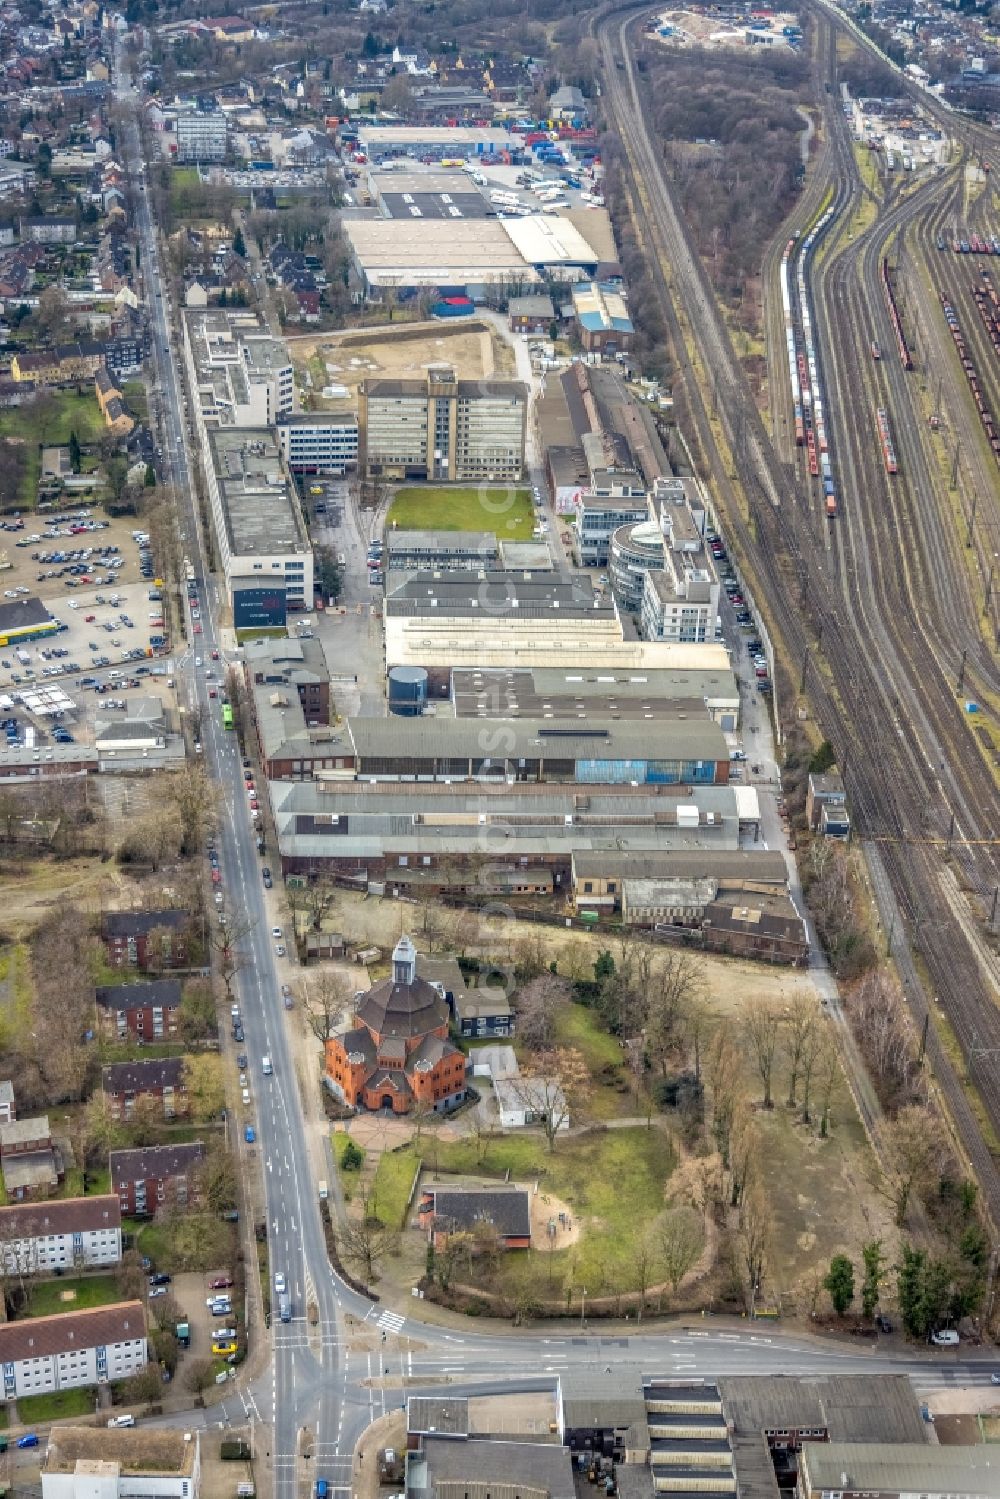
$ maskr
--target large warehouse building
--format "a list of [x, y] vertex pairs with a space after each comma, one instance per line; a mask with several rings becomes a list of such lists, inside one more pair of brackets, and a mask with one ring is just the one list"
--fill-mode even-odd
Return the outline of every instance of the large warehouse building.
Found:
[[488, 571], [483, 577], [453, 573], [441, 577], [427, 572], [402, 577], [396, 585], [390, 577], [384, 605], [386, 665], [424, 667], [434, 696], [448, 695], [453, 668], [472, 667], [501, 669], [576, 668], [584, 661], [590, 669], [637, 673], [656, 669], [724, 671], [731, 665], [725, 645], [638, 641], [627, 637], [615, 600], [597, 593], [589, 576]]
[[[407, 206], [403, 196], [387, 198], [383, 209], [393, 209], [394, 218], [345, 219], [343, 225], [357, 273], [368, 292], [376, 296], [385, 288], [474, 287], [500, 283], [514, 297], [547, 277], [568, 282], [593, 278], [607, 257], [567, 215], [530, 214], [503, 218], [472, 216], [466, 207], [467, 192], [453, 203], [445, 205], [439, 194], [428, 194], [425, 212], [416, 198]], [[406, 233], [400, 231], [399, 217], [407, 217]], [[417, 210], [404, 215], [402, 208]]]

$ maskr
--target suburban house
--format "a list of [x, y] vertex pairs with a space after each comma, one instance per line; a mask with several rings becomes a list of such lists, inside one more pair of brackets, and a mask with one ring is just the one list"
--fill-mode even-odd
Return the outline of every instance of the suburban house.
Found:
[[161, 1109], [164, 1117], [168, 1119], [189, 1112], [185, 1077], [185, 1059], [181, 1057], [165, 1057], [111, 1064], [103, 1068], [102, 1083], [112, 1119], [128, 1121], [133, 1115], [136, 1103], [141, 1099], [153, 1099]]
[[95, 1487], [101, 1499], [143, 1499], [152, 1493], [158, 1499], [198, 1499], [201, 1479], [199, 1433], [165, 1429], [113, 1429], [58, 1424], [50, 1429], [41, 1472], [41, 1499], [95, 1499]]
[[142, 1302], [132, 1301], [0, 1325], [0, 1365], [3, 1371], [3, 1401], [65, 1389], [111, 1383], [127, 1378], [145, 1367], [147, 1360], [146, 1328]]
[[138, 912], [114, 912], [105, 914], [101, 936], [110, 963], [118, 968], [128, 966], [143, 969], [154, 965], [169, 968], [184, 967], [187, 957], [186, 931], [191, 915], [186, 909], [168, 908], [156, 911]]
[[454, 1001], [454, 1019], [455, 1029], [461, 1038], [506, 1037], [514, 1034], [514, 1020], [509, 1000], [504, 990], [498, 987], [478, 986], [471, 989], [458, 991]]
[[449, 1237], [458, 1233], [473, 1233], [487, 1225], [494, 1228], [504, 1248], [511, 1249], [530, 1248], [531, 1236], [529, 1193], [526, 1189], [512, 1186], [495, 1187], [447, 1187], [431, 1184], [421, 1189], [418, 1217], [421, 1228], [427, 1230], [429, 1241], [439, 1250], [444, 1247]]
[[392, 975], [375, 984], [360, 1000], [352, 1027], [326, 1039], [326, 1084], [341, 1101], [353, 1107], [376, 1111], [385, 1107], [396, 1114], [407, 1114], [416, 1104], [442, 1111], [465, 1097], [465, 1056], [448, 1038], [450, 1017], [447, 1003], [438, 987], [417, 975], [417, 952], [409, 938], [403, 935], [392, 954]]
[[195, 1175], [206, 1153], [203, 1141], [112, 1151], [109, 1157], [112, 1190], [117, 1194], [123, 1216], [151, 1216], [165, 1207], [183, 1207], [197, 1198]]
[[455, 957], [431, 957], [417, 954], [417, 975], [433, 985], [447, 1002], [452, 1018], [452, 1029], [461, 1037], [488, 1037], [508, 1036], [513, 1033], [513, 1019], [509, 1001], [503, 989], [489, 986], [468, 988], [459, 963]]
[[117, 1264], [122, 1258], [121, 1213], [118, 1199], [111, 1194], [84, 1198], [73, 1198], [0, 1208], [0, 1263], [7, 1275], [46, 1273], [92, 1266]]
[[175, 979], [159, 979], [120, 985], [101, 986], [96, 989], [97, 1021], [102, 1029], [112, 1031], [120, 1040], [131, 1034], [141, 1040], [160, 1040], [175, 1034], [182, 997], [181, 982]]
[[2, 1080], [0, 1084], [0, 1123], [12, 1123], [16, 1118], [16, 1108], [13, 1085], [10, 1080]]
[[47, 1115], [0, 1125], [0, 1167], [8, 1200], [19, 1202], [31, 1197], [44, 1197], [56, 1189], [64, 1173], [61, 1154], [54, 1149]]

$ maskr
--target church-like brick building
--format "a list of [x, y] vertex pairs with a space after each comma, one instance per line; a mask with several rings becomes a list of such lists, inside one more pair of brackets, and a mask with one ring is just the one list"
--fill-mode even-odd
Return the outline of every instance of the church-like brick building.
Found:
[[372, 1112], [387, 1108], [396, 1114], [406, 1114], [418, 1103], [440, 1111], [460, 1102], [465, 1095], [465, 1055], [448, 1039], [450, 1016], [447, 1002], [439, 988], [416, 975], [417, 952], [409, 937], [402, 936], [392, 955], [392, 975], [375, 984], [360, 1001], [353, 1027], [328, 1038], [325, 1047], [325, 1068], [332, 1090], [345, 1104]]

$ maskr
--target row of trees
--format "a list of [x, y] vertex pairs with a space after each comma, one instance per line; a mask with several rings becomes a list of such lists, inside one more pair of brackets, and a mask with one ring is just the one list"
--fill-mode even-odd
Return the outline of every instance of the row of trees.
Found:
[[[934, 1256], [926, 1249], [903, 1243], [898, 1264], [894, 1267], [897, 1301], [903, 1326], [909, 1336], [923, 1340], [944, 1324], [955, 1322], [980, 1310], [987, 1287], [990, 1261], [989, 1239], [978, 1220], [969, 1220], [955, 1248], [941, 1255]], [[876, 1239], [863, 1244], [860, 1287], [856, 1283], [856, 1267], [850, 1256], [842, 1252], [833, 1257], [823, 1283], [835, 1313], [843, 1318], [858, 1300], [862, 1317], [870, 1323], [874, 1318], [891, 1268], [881, 1240]]]

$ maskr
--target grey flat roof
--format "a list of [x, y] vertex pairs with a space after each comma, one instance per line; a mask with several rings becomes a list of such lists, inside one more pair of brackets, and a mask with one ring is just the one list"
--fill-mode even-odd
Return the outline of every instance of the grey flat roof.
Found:
[[[597, 851], [581, 849], [573, 853], [573, 868], [576, 879], [604, 876], [640, 879], [673, 878], [689, 878], [740, 879], [783, 886], [787, 883], [788, 873], [783, 855], [776, 851], [735, 850], [727, 852], [706, 850], [694, 856], [689, 852], [677, 853], [671, 851], [640, 853], [610, 849]], [[691, 799], [698, 802], [700, 791]]]
[[682, 713], [704, 718], [708, 704], [739, 706], [739, 691], [732, 671], [677, 671], [621, 672], [555, 668], [519, 669], [457, 668], [452, 672], [452, 695], [458, 717], [495, 716], [605, 716], [632, 718], [675, 716]]
[[458, 574], [435, 576], [430, 572], [415, 572], [386, 594], [385, 615], [414, 618], [428, 616], [436, 619], [459, 616], [496, 617], [515, 609], [527, 616], [593, 617], [605, 619], [617, 617], [613, 601], [599, 599], [590, 577], [568, 577], [558, 574], [527, 574], [514, 571], [488, 570], [481, 578]]
[[10, 601], [0, 602], [0, 633], [12, 632], [54, 622], [53, 618], [46, 606], [38, 597], [29, 596]]
[[409, 1432], [421, 1434], [432, 1433], [467, 1436], [469, 1428], [469, 1403], [466, 1397], [453, 1396], [449, 1397], [410, 1397], [407, 1401], [407, 1428]]
[[619, 1368], [611, 1375], [596, 1367], [579, 1367], [560, 1375], [564, 1422], [567, 1429], [592, 1428], [602, 1429], [635, 1427], [646, 1428], [647, 1410], [642, 1378], [638, 1372]]
[[307, 553], [310, 549], [297, 496], [285, 472], [273, 428], [209, 429], [207, 435], [210, 456], [217, 479], [231, 552], [235, 556], [260, 556]]
[[496, 535], [490, 532], [470, 531], [443, 531], [426, 529], [389, 530], [384, 540], [390, 557], [401, 554], [424, 554], [435, 553], [443, 556], [472, 554], [487, 559], [495, 559], [499, 553]]
[[416, 730], [412, 720], [394, 717], [384, 719], [351, 718], [347, 728], [360, 758], [406, 755], [418, 760], [439, 757], [503, 760], [526, 758], [590, 760], [623, 760], [676, 759], [729, 762], [729, 750], [722, 730], [711, 719], [642, 721], [588, 720], [584, 726], [539, 719], [474, 719], [422, 718]]
[[809, 1488], [842, 1491], [846, 1489], [886, 1493], [906, 1493], [927, 1496], [941, 1494], [952, 1496], [972, 1495], [995, 1499], [1000, 1495], [1000, 1459], [989, 1444], [963, 1447], [920, 1444], [885, 1446], [881, 1443], [847, 1442], [829, 1443], [804, 1443], [800, 1457], [800, 1470], [806, 1470]]
[[852, 1375], [837, 1376], [728, 1376], [717, 1380], [725, 1414], [737, 1433], [824, 1427], [833, 1442], [918, 1443], [924, 1439], [923, 1424], [910, 1379], [902, 1374]]
[[423, 1452], [430, 1478], [428, 1493], [439, 1483], [468, 1483], [471, 1487], [491, 1482], [504, 1485], [506, 1493], [511, 1485], [535, 1494], [546, 1494], [548, 1499], [575, 1499], [572, 1462], [568, 1449], [554, 1443], [500, 1440], [476, 1440], [458, 1441], [444, 1437], [426, 1437], [423, 1442]]
[[494, 212], [491, 206], [476, 190], [439, 193], [431, 191], [389, 191], [380, 187], [380, 203], [392, 220], [408, 222], [430, 219], [454, 221], [489, 218]]

